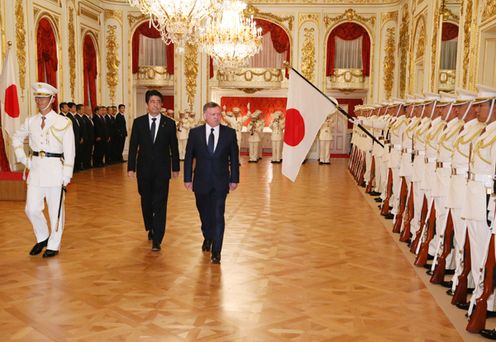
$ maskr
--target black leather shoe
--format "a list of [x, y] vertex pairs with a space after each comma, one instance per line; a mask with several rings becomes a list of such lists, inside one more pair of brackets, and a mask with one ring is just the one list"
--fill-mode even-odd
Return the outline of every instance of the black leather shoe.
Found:
[[496, 340], [496, 329], [490, 329], [492, 330], [487, 329], [483, 329], [480, 331], [480, 335], [488, 339]]
[[212, 240], [204, 239], [202, 246], [202, 251], [205, 252], [209, 252], [211, 250], [212, 242], [213, 242]]
[[387, 214], [383, 217], [388, 220], [390, 220], [394, 219], [394, 214], [390, 213]]
[[41, 253], [44, 247], [46, 247], [48, 242], [48, 239], [47, 239], [43, 241], [35, 244], [31, 250], [29, 254], [32, 255], [37, 255]]
[[152, 249], [151, 250], [155, 252], [157, 252], [161, 250], [161, 248], [159, 244], [153, 243]]
[[212, 253], [211, 262], [213, 264], [220, 264], [220, 258], [221, 260], [220, 254], [216, 253]]
[[454, 275], [455, 271], [456, 270], [445, 270], [445, 274], [448, 275]]
[[153, 240], [153, 234], [151, 230], [149, 231], [148, 232], [148, 240], [151, 241]]
[[451, 290], [453, 289], [450, 289], [446, 291], [446, 295], [447, 294], [450, 296], [454, 296], [454, 291]]
[[428, 253], [427, 260], [433, 260], [434, 258], [434, 256], [433, 256], [429, 254]]
[[456, 307], [463, 310], [468, 310], [470, 305], [468, 302], [466, 303], [456, 303]]
[[381, 193], [374, 191], [369, 192], [371, 193], [367, 193], [370, 195], [376, 197], [376, 196], [380, 196], [381, 194]]
[[446, 288], [450, 288], [451, 289], [453, 285], [453, 282], [451, 281], [443, 281], [439, 284], [442, 286]]
[[381, 203], [382, 201], [382, 199], [380, 198], [375, 198], [374, 201], [378, 203]]
[[45, 258], [49, 257], [53, 257], [57, 255], [58, 255], [59, 252], [54, 250], [50, 250], [48, 249], [44, 252], [43, 257]]
[[433, 264], [428, 264], [426, 263], [423, 267], [430, 270], [432, 265]]

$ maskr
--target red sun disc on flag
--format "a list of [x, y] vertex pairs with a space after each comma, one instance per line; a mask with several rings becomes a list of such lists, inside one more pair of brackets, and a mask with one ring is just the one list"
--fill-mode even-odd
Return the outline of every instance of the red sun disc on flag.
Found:
[[295, 146], [299, 144], [303, 139], [305, 135], [305, 125], [304, 120], [301, 114], [296, 108], [291, 108], [286, 111], [285, 127], [284, 138], [284, 142], [290, 146]]

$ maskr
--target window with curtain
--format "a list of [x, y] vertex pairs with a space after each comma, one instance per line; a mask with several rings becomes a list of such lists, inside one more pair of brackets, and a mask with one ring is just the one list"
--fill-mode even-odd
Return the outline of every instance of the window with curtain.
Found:
[[286, 52], [278, 53], [275, 49], [272, 42], [271, 33], [267, 32], [263, 35], [262, 44], [262, 49], [259, 53], [254, 56], [250, 58], [249, 63], [248, 62], [249, 67], [280, 68], [285, 59], [287, 54]]
[[363, 68], [362, 59], [362, 37], [352, 40], [346, 40], [336, 37], [335, 42], [336, 42], [335, 63], [335, 68], [350, 68], [361, 69]]
[[447, 41], [442, 41], [441, 46], [441, 52], [440, 69], [446, 70], [444, 69], [452, 70], [456, 69], [457, 46], [458, 40], [459, 39], [455, 38]]
[[139, 37], [139, 65], [152, 66], [167, 66], [166, 46], [163, 42], [161, 38], [151, 38], [140, 34]]

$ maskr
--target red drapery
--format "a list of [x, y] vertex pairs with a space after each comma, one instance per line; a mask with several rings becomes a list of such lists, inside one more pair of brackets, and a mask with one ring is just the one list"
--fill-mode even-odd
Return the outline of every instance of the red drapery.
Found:
[[459, 29], [457, 25], [448, 22], [444, 22], [442, 25], [442, 41], [448, 41], [458, 37], [458, 33]]
[[97, 68], [97, 64], [96, 51], [93, 41], [88, 33], [84, 38], [83, 47], [83, 58], [84, 72], [83, 76], [84, 88], [84, 104], [90, 106], [93, 108], [98, 105], [97, 101], [96, 88], [96, 80], [98, 72]]
[[335, 53], [336, 45], [335, 41], [336, 37], [345, 40], [354, 40], [362, 37], [362, 57], [363, 73], [365, 76], [369, 76], [370, 57], [370, 44], [371, 46], [370, 38], [366, 30], [361, 26], [352, 22], [347, 22], [342, 24], [341, 24], [332, 30], [328, 38], [327, 45], [326, 76], [330, 76], [334, 73], [335, 59]]
[[[356, 117], [354, 110], [355, 106], [364, 104], [363, 103], [363, 99], [337, 99], [338, 103], [340, 106], [344, 105], [348, 105], [348, 109], [347, 111], [351, 116]], [[353, 126], [353, 124], [349, 122], [348, 123], [348, 128], [352, 128]], [[337, 114], [340, 115], [342, 114]]]
[[162, 106], [163, 108], [170, 109], [174, 110], [174, 96], [172, 95], [163, 95], [163, 101]]
[[[139, 25], [135, 31], [133, 35], [132, 42], [132, 72], [137, 74], [139, 67], [139, 38], [140, 34], [149, 38], [160, 38], [161, 36], [160, 32], [152, 26], [150, 26], [149, 20]], [[170, 44], [166, 46], [167, 73], [171, 75], [174, 74], [174, 44]]]
[[1, 128], [0, 129], [0, 172], [8, 172], [10, 171], [10, 167], [8, 161], [5, 150], [5, 146], [3, 138], [3, 132]]
[[[226, 106], [226, 111], [232, 111], [232, 107], [239, 107], [242, 115], [247, 115], [247, 104], [250, 103], [250, 108], [251, 112], [258, 110], [262, 111], [263, 118], [265, 121], [265, 126], [269, 125], [271, 121], [270, 114], [276, 111], [281, 111], [285, 114], [287, 100], [286, 98], [270, 97], [221, 97], [221, 107]], [[245, 124], [246, 126], [251, 120], [247, 120]]]
[[[37, 33], [37, 51], [38, 81], [47, 83], [57, 88], [57, 73], [58, 67], [57, 48], [57, 44], [52, 26], [48, 19], [42, 18], [39, 22]], [[58, 105], [57, 98], [52, 106], [56, 109]]]

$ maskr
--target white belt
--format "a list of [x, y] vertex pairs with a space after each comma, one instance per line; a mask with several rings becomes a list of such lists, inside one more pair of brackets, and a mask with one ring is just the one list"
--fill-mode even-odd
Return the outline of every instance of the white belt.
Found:
[[423, 156], [425, 155], [425, 151], [421, 150], [415, 150], [414, 153], [416, 156]]
[[401, 145], [399, 144], [394, 144], [392, 145], [395, 150], [401, 151]]
[[435, 163], [437, 159], [435, 158], [437, 157], [426, 157], [425, 156], [424, 161], [426, 164], [429, 163]]
[[468, 172], [467, 177], [468, 175], [468, 179], [474, 181], [479, 182], [483, 182], [494, 179], [494, 176], [491, 174], [476, 174], [472, 172]]
[[467, 175], [468, 169], [466, 168], [456, 168], [452, 167], [451, 170], [451, 174], [452, 176], [457, 175]]

